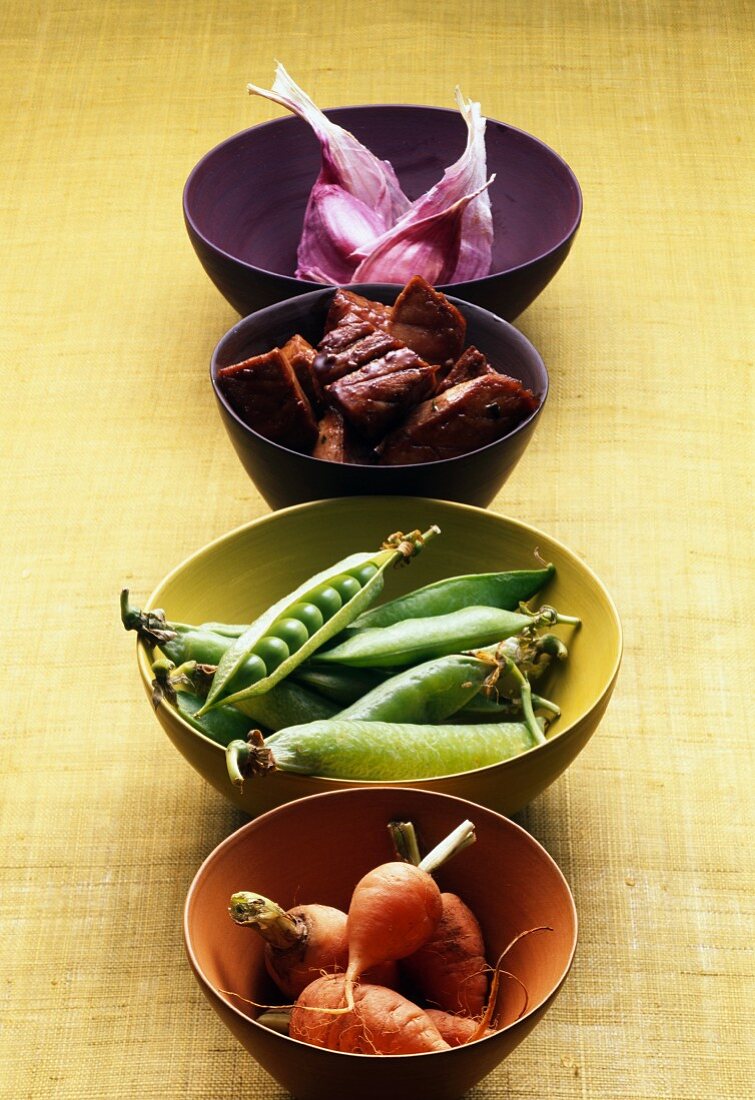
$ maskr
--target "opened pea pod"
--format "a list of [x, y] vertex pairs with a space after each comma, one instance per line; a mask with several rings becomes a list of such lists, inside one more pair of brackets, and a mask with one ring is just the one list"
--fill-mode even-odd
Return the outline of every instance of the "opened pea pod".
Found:
[[383, 589], [385, 572], [391, 566], [410, 561], [431, 538], [440, 533], [436, 526], [425, 531], [391, 535], [377, 552], [354, 554], [309, 579], [266, 611], [239, 637], [234, 640], [221, 658], [206, 700], [197, 716], [222, 703], [229, 704], [267, 691], [291, 672], [308, 657], [347, 626], [374, 601]]

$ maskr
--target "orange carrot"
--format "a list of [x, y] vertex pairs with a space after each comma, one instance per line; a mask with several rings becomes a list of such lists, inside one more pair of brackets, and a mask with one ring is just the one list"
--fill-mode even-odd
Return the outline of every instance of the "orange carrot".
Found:
[[443, 909], [441, 919], [433, 935], [414, 953], [403, 960], [402, 968], [422, 1000], [450, 1013], [460, 1013], [471, 1017], [480, 1015], [484, 1008], [488, 984], [484, 942], [480, 925], [470, 909], [456, 894], [445, 892], [441, 895]]
[[486, 1028], [483, 1034], [478, 1034], [478, 1021], [468, 1016], [457, 1015], [438, 1009], [429, 1008], [425, 1011], [437, 1028], [443, 1039], [451, 1046], [457, 1046], [464, 1045], [473, 1038], [482, 1038], [495, 1033], [494, 1028]]
[[376, 985], [361, 982], [351, 990], [353, 1006], [346, 1014], [340, 1009], [347, 995], [347, 979], [340, 975], [327, 975], [310, 984], [299, 997], [290, 1017], [289, 1035], [312, 1045], [349, 1053], [389, 1055], [422, 1053], [449, 1049], [449, 1045], [442, 1037], [427, 1013], [395, 991]]
[[[285, 911], [276, 903], [259, 894], [242, 891], [232, 895], [229, 912], [235, 923], [255, 929], [265, 940], [264, 960], [267, 971], [282, 993], [292, 1000], [313, 980], [325, 973], [344, 972], [348, 963], [347, 915], [342, 911], [330, 906], [314, 903], [299, 905]], [[366, 974], [367, 980], [392, 987], [398, 986], [399, 977], [396, 962], [388, 962], [372, 968]]]
[[278, 987], [289, 998], [294, 1000], [308, 984], [324, 972], [344, 971], [348, 961], [348, 942], [346, 932], [346, 914], [331, 906], [316, 904], [295, 906], [286, 912], [276, 903], [258, 894], [242, 891], [232, 896], [229, 908], [230, 915], [237, 924], [254, 928], [265, 940], [264, 960], [267, 971]]
[[413, 953], [433, 934], [442, 914], [440, 890], [430, 874], [413, 864], [392, 861], [367, 872], [355, 887], [348, 911], [347, 932], [349, 948], [345, 987], [348, 1009], [354, 1008], [353, 993], [356, 980], [375, 964], [403, 958]]
[[349, 943], [349, 956], [345, 987], [347, 1009], [353, 1010], [353, 991], [356, 980], [370, 967], [380, 962], [403, 959], [415, 952], [433, 934], [442, 914], [441, 892], [431, 875], [436, 869], [458, 852], [476, 841], [473, 822], [464, 821], [430, 851], [418, 865], [399, 861], [388, 862], [367, 873], [355, 887], [348, 912], [347, 932]]

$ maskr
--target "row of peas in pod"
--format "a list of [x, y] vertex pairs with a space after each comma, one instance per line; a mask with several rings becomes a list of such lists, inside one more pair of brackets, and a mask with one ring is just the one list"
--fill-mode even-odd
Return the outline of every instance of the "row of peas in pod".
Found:
[[449, 577], [374, 606], [392, 568], [408, 563], [441, 532], [433, 526], [428, 531], [389, 535], [378, 551], [353, 554], [303, 582], [248, 625], [207, 622], [197, 625], [170, 621], [163, 610], [141, 611], [131, 605], [127, 589], [121, 593], [121, 619], [151, 649], [154, 705], [175, 707], [197, 731], [225, 746], [230, 780], [239, 785], [254, 776], [277, 770], [341, 779], [397, 781], [450, 774], [500, 762], [544, 742], [560, 712], [558, 704], [533, 691], [553, 664], [567, 660], [567, 645], [550, 629], [559, 623], [578, 627], [579, 620], [545, 605], [533, 610], [528, 605], [554, 575], [554, 565], [539, 561], [535, 568]]

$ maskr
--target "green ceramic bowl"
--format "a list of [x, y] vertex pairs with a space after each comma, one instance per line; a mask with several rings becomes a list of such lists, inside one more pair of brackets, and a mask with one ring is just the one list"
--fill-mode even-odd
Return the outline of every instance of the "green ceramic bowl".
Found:
[[[506, 815], [517, 811], [557, 779], [585, 746], [605, 711], [617, 677], [622, 651], [621, 627], [613, 601], [598, 578], [573, 552], [543, 533], [523, 523], [471, 506], [413, 497], [351, 497], [303, 504], [272, 513], [213, 541], [174, 569], [155, 589], [146, 606], [163, 608], [170, 620], [198, 623], [208, 621], [248, 622], [311, 575], [353, 552], [375, 549], [388, 534], [439, 525], [442, 533], [407, 568], [390, 572], [383, 595], [386, 599], [445, 577], [467, 573], [533, 567], [535, 549], [556, 566], [556, 575], [543, 593], [543, 601], [583, 620], [581, 628], [557, 627], [569, 647], [569, 659], [548, 684], [548, 695], [563, 709], [546, 743], [504, 763], [435, 779], [400, 783], [463, 797]], [[173, 744], [197, 771], [232, 802], [253, 816], [294, 799], [344, 788], [381, 785], [278, 773], [247, 782], [241, 791], [229, 782], [223, 748], [191, 727], [171, 707], [159, 706], [155, 712]], [[145, 689], [150, 696], [152, 677], [147, 649], [137, 643], [138, 666]]]

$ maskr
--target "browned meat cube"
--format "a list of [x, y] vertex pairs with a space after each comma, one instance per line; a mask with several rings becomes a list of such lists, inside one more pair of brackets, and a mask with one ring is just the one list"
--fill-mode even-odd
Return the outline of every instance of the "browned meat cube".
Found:
[[466, 331], [466, 322], [459, 310], [420, 276], [413, 276], [399, 295], [392, 309], [389, 331], [429, 363], [442, 364], [455, 362], [462, 353]]
[[348, 319], [327, 333], [318, 344], [318, 351], [338, 353], [342, 351], [357, 340], [376, 331], [376, 327], [368, 321], [361, 319]]
[[327, 408], [318, 425], [318, 436], [312, 455], [320, 459], [338, 462], [345, 462], [345, 438], [343, 418], [336, 408]]
[[230, 405], [243, 421], [260, 434], [273, 441], [294, 450], [309, 453], [317, 438], [317, 423], [310, 404], [302, 389], [288, 360], [277, 347], [269, 352], [218, 370], [219, 385]]
[[535, 395], [516, 380], [494, 372], [462, 383], [425, 402], [412, 411], [405, 421], [381, 442], [377, 449], [381, 464], [411, 464], [455, 457], [477, 449], [500, 438], [536, 410], [539, 403]]
[[282, 348], [281, 351], [291, 365], [304, 393], [315, 409], [322, 399], [318, 389], [313, 367], [314, 360], [317, 353], [315, 348], [301, 336], [297, 334], [290, 338]]
[[370, 327], [370, 332], [341, 347], [327, 346], [326, 341], [340, 333], [347, 326], [342, 326], [332, 331], [320, 344], [320, 350], [314, 361], [314, 371], [318, 384], [324, 388], [343, 376], [356, 370], [372, 360], [380, 357], [393, 350], [399, 349], [402, 345], [393, 337], [385, 332]]
[[368, 299], [353, 292], [340, 288], [335, 293], [328, 311], [325, 327], [326, 334], [339, 325], [345, 322], [366, 321], [378, 328], [385, 328], [390, 320], [391, 312], [391, 307]]
[[399, 348], [388, 352], [383, 357], [372, 360], [357, 370], [344, 376], [328, 387], [327, 396], [340, 410], [351, 425], [367, 440], [378, 439], [402, 419], [413, 406], [422, 401], [434, 391], [436, 369], [426, 363], [408, 348]]
[[334, 407], [328, 407], [324, 413], [318, 425], [318, 438], [313, 451], [313, 457], [336, 462], [366, 464], [374, 463], [375, 457], [371, 447], [367, 444], [356, 440], [350, 426], [346, 424], [339, 410]]
[[445, 390], [464, 381], [493, 372], [494, 368], [490, 365], [485, 355], [476, 348], [470, 345], [463, 353], [437, 387], [436, 393], [440, 394]]

